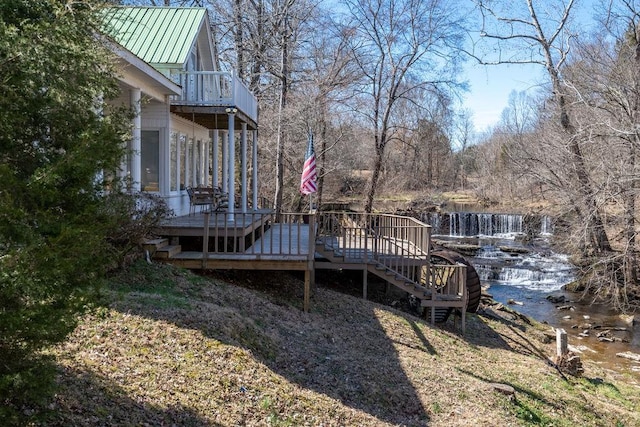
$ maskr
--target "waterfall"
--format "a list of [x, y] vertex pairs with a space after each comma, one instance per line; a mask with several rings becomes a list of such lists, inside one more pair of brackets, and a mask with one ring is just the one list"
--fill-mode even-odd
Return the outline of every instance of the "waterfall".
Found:
[[526, 221], [524, 215], [516, 214], [465, 212], [435, 213], [431, 212], [422, 214], [421, 220], [431, 225], [434, 235], [445, 235], [456, 237], [498, 236], [502, 237], [529, 234], [535, 236], [551, 234], [552, 226], [550, 217], [544, 216], [527, 216]]
[[475, 268], [481, 280], [485, 282], [498, 282], [507, 283], [512, 286], [535, 289], [555, 290], [574, 279], [574, 268], [568, 261], [568, 256], [548, 251], [543, 254], [539, 253], [532, 253], [521, 255], [508, 254], [493, 246], [485, 246], [479, 250], [473, 262]]

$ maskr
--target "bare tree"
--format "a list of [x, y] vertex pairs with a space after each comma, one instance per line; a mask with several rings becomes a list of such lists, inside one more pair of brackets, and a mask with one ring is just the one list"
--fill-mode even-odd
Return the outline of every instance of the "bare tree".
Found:
[[344, 138], [344, 133], [339, 129], [332, 129], [332, 122], [336, 123], [337, 114], [331, 113], [340, 111], [340, 103], [344, 102], [345, 90], [357, 80], [359, 74], [357, 69], [354, 65], [349, 47], [349, 33], [342, 31], [329, 17], [319, 14], [315, 19], [315, 35], [308, 43], [305, 49], [307, 61], [305, 84], [301, 85], [301, 91], [306, 94], [308, 99], [305, 121], [308, 128], [314, 130], [318, 163], [318, 185], [317, 202], [320, 207], [323, 200], [325, 174], [335, 166], [328, 166], [327, 157], [328, 152], [339, 144]]
[[293, 33], [290, 23], [291, 22], [290, 11], [296, 0], [282, 0], [278, 14], [280, 16], [278, 28], [280, 37], [280, 53], [281, 59], [279, 71], [271, 72], [279, 79], [280, 83], [278, 110], [277, 146], [276, 153], [276, 182], [274, 206], [276, 211], [277, 216], [282, 208], [284, 185], [284, 154], [286, 137], [287, 135], [283, 127], [284, 114], [287, 104], [291, 73], [290, 64], [291, 37]]
[[598, 258], [586, 271], [590, 280], [585, 281], [591, 291], [607, 298], [623, 309], [629, 304], [628, 297], [638, 285], [637, 234], [637, 216], [636, 199], [638, 195], [638, 149], [640, 142], [640, 14], [635, 9], [635, 2], [622, 1], [610, 4], [602, 26], [608, 30], [606, 35], [586, 39], [577, 44], [574, 58], [565, 71], [565, 83], [572, 92], [571, 100], [574, 105], [576, 123], [590, 143], [585, 153], [601, 197], [609, 208], [607, 214], [607, 226], [611, 231], [613, 252]]
[[461, 190], [465, 190], [467, 185], [467, 169], [468, 163], [466, 158], [469, 154], [468, 149], [473, 143], [475, 131], [472, 119], [472, 114], [470, 110], [463, 110], [458, 115], [455, 121], [456, 130], [455, 131], [455, 138], [457, 142], [456, 180], [455, 181]]
[[[588, 233], [584, 245], [585, 250], [599, 253], [611, 251], [611, 247], [601, 212], [602, 207], [596, 202], [596, 192], [586, 164], [580, 135], [573, 122], [567, 99], [567, 93], [561, 71], [566, 63], [574, 34], [570, 33], [570, 21], [576, 0], [555, 3], [524, 0], [518, 4], [511, 2], [485, 2], [481, 0], [477, 2], [482, 18], [481, 38], [493, 41], [499, 48], [499, 57], [494, 60], [480, 59], [482, 63], [505, 64], [538, 64], [544, 67], [550, 80], [558, 121], [565, 135], [565, 139], [570, 153], [569, 159], [575, 183], [580, 195], [574, 206], [580, 222], [587, 224]], [[503, 56], [507, 51], [509, 56]]]
[[409, 99], [415, 90], [429, 87], [434, 91], [446, 91], [455, 86], [456, 66], [458, 62], [458, 47], [461, 42], [461, 21], [452, 8], [441, 0], [346, 0], [345, 4], [348, 9], [348, 20], [344, 21], [345, 31], [354, 33], [349, 45], [364, 77], [356, 90], [359, 114], [363, 115], [372, 130], [375, 156], [365, 204], [365, 211], [371, 212], [384, 161], [387, 144], [394, 138], [397, 128], [394, 118], [394, 111], [400, 99]]

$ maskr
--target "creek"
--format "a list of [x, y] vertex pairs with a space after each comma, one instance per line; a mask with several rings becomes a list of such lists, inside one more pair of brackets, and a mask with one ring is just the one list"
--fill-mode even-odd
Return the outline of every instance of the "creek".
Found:
[[[556, 328], [564, 328], [569, 335], [569, 344], [581, 352], [581, 357], [590, 359], [610, 370], [627, 373], [640, 381], [640, 363], [616, 356], [617, 353], [625, 352], [640, 353], [640, 324], [634, 325], [606, 306], [580, 301], [580, 295], [565, 291], [563, 287], [575, 279], [575, 269], [566, 255], [554, 252], [549, 242], [553, 232], [552, 221], [546, 217], [541, 217], [485, 212], [456, 211], [447, 213], [423, 213], [421, 220], [432, 225], [434, 242], [441, 241], [467, 248], [465, 258], [474, 266], [484, 287], [493, 299], [541, 322], [545, 322]], [[564, 298], [566, 302], [552, 303], [547, 299], [550, 295]], [[615, 342], [607, 342], [596, 336], [610, 330], [605, 336]], [[474, 248], [469, 255], [468, 248]]]

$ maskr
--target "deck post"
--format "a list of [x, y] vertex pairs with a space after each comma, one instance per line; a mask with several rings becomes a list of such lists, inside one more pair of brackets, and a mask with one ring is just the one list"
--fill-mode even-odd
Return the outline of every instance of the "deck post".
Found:
[[362, 288], [363, 295], [363, 299], [367, 300], [368, 288], [368, 271], [365, 263], [363, 270], [363, 290]]
[[202, 256], [202, 268], [203, 270], [207, 268], [208, 252], [209, 240], [210, 214], [209, 210], [204, 213], [203, 241]]
[[317, 217], [315, 213], [311, 214], [310, 212], [309, 216], [308, 233], [308, 248], [307, 252], [308, 256], [308, 268], [310, 272], [310, 285], [313, 290], [315, 290], [315, 241], [317, 225]]
[[310, 287], [311, 279], [311, 271], [308, 267], [305, 271], [304, 286], [304, 297], [303, 308], [304, 312], [309, 312], [310, 306], [310, 291], [311, 285]]
[[[368, 258], [368, 238], [365, 232], [364, 241], [363, 266], [363, 275], [362, 279], [363, 283], [363, 299], [367, 299], [368, 289], [368, 274], [367, 265], [369, 261]], [[366, 213], [362, 221], [365, 225], [370, 220], [370, 216], [369, 218]]]

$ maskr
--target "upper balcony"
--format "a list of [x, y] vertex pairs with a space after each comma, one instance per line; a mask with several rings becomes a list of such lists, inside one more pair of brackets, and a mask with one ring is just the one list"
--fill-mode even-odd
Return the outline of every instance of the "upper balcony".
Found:
[[234, 73], [211, 71], [173, 71], [170, 78], [182, 87], [182, 94], [171, 98], [172, 111], [191, 119], [211, 129], [226, 128], [226, 120], [225, 116], [227, 108], [236, 108], [238, 117], [248, 124], [250, 128], [256, 128], [258, 120], [258, 101], [248, 88]]

